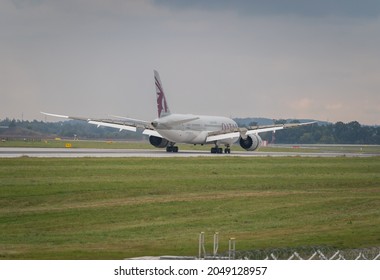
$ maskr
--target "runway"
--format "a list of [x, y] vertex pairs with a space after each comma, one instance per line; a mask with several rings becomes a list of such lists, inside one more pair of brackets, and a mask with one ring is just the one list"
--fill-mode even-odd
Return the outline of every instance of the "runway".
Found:
[[231, 154], [212, 154], [208, 151], [182, 150], [177, 153], [169, 153], [164, 150], [146, 149], [97, 149], [75, 148], [10, 148], [0, 147], [0, 158], [34, 157], [41, 158], [72, 158], [95, 157], [117, 157], [121, 158], [126, 157], [148, 157], [157, 158], [180, 157], [290, 157], [368, 157], [379, 156], [379, 154], [373, 153], [356, 153], [334, 152], [309, 152], [311, 153], [293, 151], [289, 152], [257, 152], [231, 151]]

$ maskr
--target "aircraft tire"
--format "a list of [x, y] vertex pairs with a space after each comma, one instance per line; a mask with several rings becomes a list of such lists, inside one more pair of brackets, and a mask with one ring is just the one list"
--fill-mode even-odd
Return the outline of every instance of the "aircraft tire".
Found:
[[179, 150], [177, 146], [167, 146], [166, 149], [167, 152], [175, 152], [175, 153], [179, 151], [177, 150]]

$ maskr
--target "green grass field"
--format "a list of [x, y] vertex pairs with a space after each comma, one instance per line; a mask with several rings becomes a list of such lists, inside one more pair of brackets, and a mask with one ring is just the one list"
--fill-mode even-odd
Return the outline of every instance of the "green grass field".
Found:
[[270, 158], [211, 157], [207, 158], [116, 158], [41, 159], [32, 158], [0, 159], [0, 259], [114, 259], [150, 255], [198, 255], [198, 234], [202, 231], [206, 232], [206, 249], [212, 251], [212, 237], [215, 230], [220, 233], [220, 252], [227, 250], [229, 237], [236, 237], [237, 250], [323, 245], [341, 248], [358, 248], [380, 246], [380, 157], [364, 158]]

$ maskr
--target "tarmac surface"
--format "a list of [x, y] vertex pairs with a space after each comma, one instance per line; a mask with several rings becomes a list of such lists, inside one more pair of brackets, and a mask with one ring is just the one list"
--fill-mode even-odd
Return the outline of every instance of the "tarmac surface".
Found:
[[96, 149], [74, 148], [10, 148], [0, 147], [0, 158], [34, 157], [45, 158], [69, 158], [92, 157], [159, 157], [163, 158], [168, 157], [234, 157], [285, 157], [289, 156], [294, 157], [368, 157], [379, 156], [379, 154], [365, 153], [326, 152], [312, 152], [308, 153], [304, 152], [263, 152], [257, 151], [253, 152], [235, 151], [231, 150], [231, 154], [212, 154], [208, 151], [181, 150], [177, 153], [169, 153], [164, 150], [144, 149]]

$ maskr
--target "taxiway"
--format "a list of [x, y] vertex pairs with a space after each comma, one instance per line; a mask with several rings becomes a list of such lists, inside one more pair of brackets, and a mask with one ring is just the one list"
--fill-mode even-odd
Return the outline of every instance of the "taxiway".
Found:
[[171, 157], [235, 157], [233, 156], [242, 157], [312, 157], [366, 157], [379, 156], [379, 154], [363, 153], [326, 152], [312, 152], [308, 153], [304, 152], [255, 152], [233, 151], [229, 154], [212, 154], [208, 151], [182, 150], [177, 153], [168, 153], [164, 150], [144, 149], [97, 149], [75, 148], [10, 148], [0, 147], [0, 158], [30, 157], [51, 158], [68, 158], [91, 157], [160, 157], [164, 158]]

